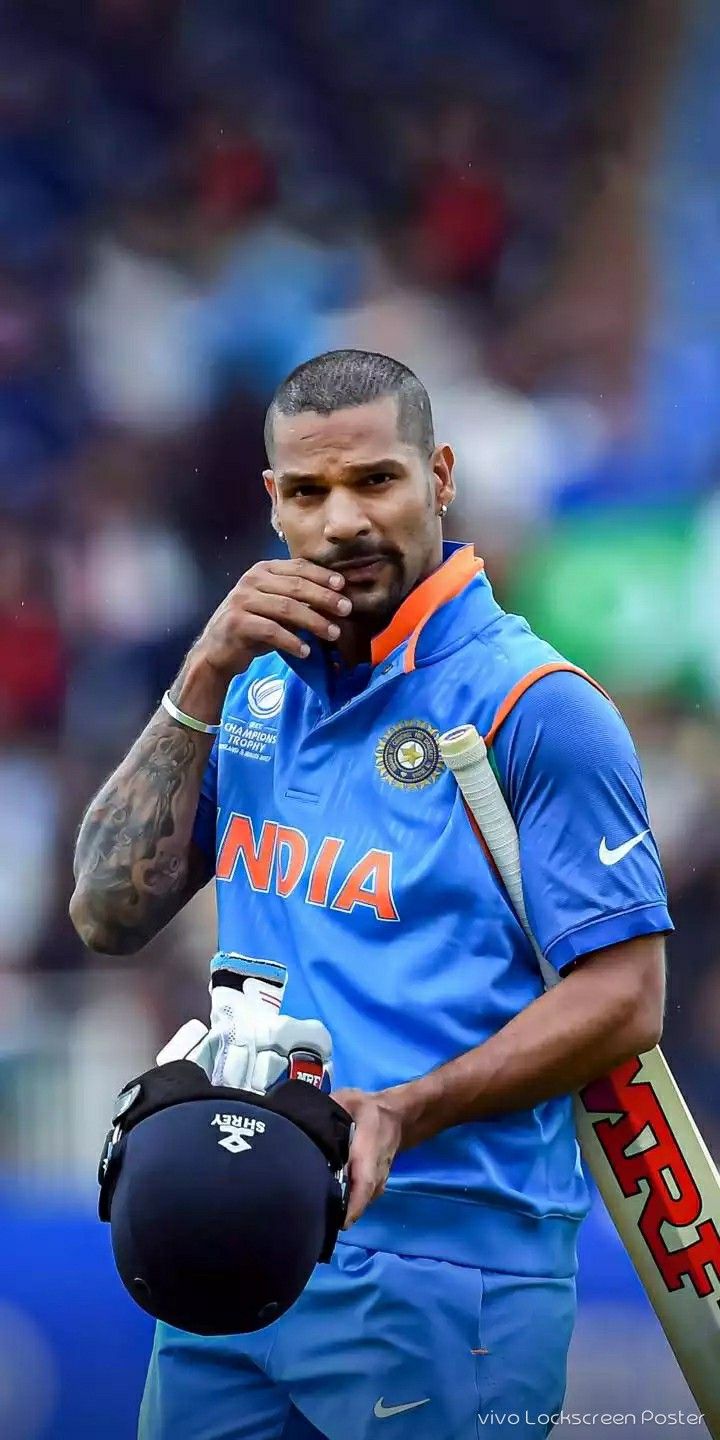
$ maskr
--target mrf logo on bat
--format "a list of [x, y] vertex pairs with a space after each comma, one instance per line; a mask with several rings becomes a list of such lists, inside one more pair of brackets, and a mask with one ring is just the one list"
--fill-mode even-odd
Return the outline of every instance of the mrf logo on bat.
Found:
[[[634, 1056], [605, 1079], [590, 1084], [581, 1093], [581, 1101], [589, 1117], [598, 1114], [605, 1118], [592, 1121], [593, 1129], [626, 1200], [647, 1193], [637, 1224], [668, 1291], [678, 1291], [687, 1277], [699, 1298], [715, 1295], [720, 1306], [720, 1233], [711, 1218], [699, 1223], [704, 1208], [703, 1199], [683, 1155], [681, 1146], [652, 1085], [641, 1079], [642, 1059]], [[676, 1231], [695, 1227], [695, 1239], [669, 1248], [664, 1233], [668, 1225]], [[638, 1149], [640, 1138], [650, 1135], [650, 1143]]]

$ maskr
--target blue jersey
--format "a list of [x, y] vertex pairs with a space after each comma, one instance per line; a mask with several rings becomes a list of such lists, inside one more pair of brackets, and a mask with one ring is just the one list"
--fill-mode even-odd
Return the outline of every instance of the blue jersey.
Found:
[[[622, 717], [598, 686], [533, 633], [525, 619], [502, 611], [472, 547], [446, 544], [444, 564], [405, 599], [387, 629], [373, 641], [370, 663], [345, 672], [313, 638], [309, 659], [288, 662], [275, 653], [256, 661], [228, 690], [220, 732], [208, 765], [194, 831], [196, 841], [215, 859], [220, 951], [285, 964], [289, 973], [283, 1009], [299, 1018], [321, 1018], [334, 1039], [335, 1086], [375, 1090], [410, 1081], [485, 1041], [543, 992], [537, 961], [503, 889], [479, 844], [453, 777], [443, 766], [437, 742], [441, 732], [470, 721], [490, 740], [497, 770], [519, 831], [525, 901], [534, 933], [550, 963], [560, 969], [586, 953], [642, 934], [671, 930], [662, 871], [649, 824], [639, 761]], [[569, 1098], [558, 1098], [517, 1113], [455, 1127], [397, 1156], [385, 1191], [346, 1236], [359, 1246], [533, 1275], [572, 1275], [578, 1226], [588, 1207]]]

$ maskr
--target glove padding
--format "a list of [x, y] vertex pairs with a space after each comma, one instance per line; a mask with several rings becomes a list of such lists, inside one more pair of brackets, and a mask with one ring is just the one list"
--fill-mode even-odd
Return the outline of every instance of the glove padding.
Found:
[[[332, 1089], [332, 1041], [326, 1026], [318, 1020], [302, 1020], [280, 1014], [269, 1002], [245, 995], [241, 990], [220, 985], [211, 990], [212, 1003], [210, 1030], [197, 1020], [187, 1022], [158, 1054], [157, 1065], [185, 1057], [200, 1065], [212, 1083], [264, 1094], [291, 1077], [306, 1078], [326, 1092]], [[315, 1075], [302, 1071], [302, 1056], [320, 1063]]]
[[211, 1024], [208, 1042], [212, 1048], [211, 1083], [245, 1089], [262, 1095], [291, 1076], [291, 1056], [296, 1052], [305, 1052], [321, 1061], [324, 1074], [331, 1078], [332, 1041], [327, 1028], [318, 1020], [301, 1020], [279, 1014], [266, 1002], [256, 1002], [234, 988], [219, 986], [212, 990]]

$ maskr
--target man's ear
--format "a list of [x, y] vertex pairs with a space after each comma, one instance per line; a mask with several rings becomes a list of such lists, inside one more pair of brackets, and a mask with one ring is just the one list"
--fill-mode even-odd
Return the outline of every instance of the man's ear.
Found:
[[430, 462], [434, 480], [434, 492], [438, 513], [443, 505], [450, 507], [456, 495], [456, 488], [454, 478], [454, 471], [455, 457], [452, 448], [448, 445], [437, 446], [432, 455]]
[[267, 492], [270, 498], [272, 507], [271, 520], [271, 524], [281, 539], [285, 538], [284, 537], [277, 513], [277, 487], [273, 471], [270, 469], [263, 471], [263, 481]]

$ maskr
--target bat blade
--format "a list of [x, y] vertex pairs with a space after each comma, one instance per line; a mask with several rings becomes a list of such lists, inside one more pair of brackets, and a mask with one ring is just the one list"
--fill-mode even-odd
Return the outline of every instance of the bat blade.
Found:
[[[582, 1154], [669, 1341], [713, 1440], [720, 1440], [720, 1176], [660, 1049], [632, 1058], [603, 1079], [586, 1086], [574, 1099], [576, 1126]], [[490, 851], [548, 985], [558, 983], [560, 977], [546, 961], [530, 929], [523, 895], [519, 843], [514, 823], [488, 759], [484, 741], [473, 725], [464, 725], [440, 736], [440, 750]]]
[[720, 1437], [720, 1176], [660, 1047], [626, 1062], [605, 1079], [586, 1086], [575, 1099], [576, 1126], [583, 1156], [655, 1311], [712, 1437]]

